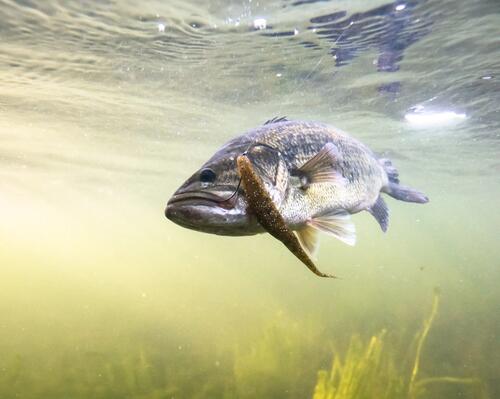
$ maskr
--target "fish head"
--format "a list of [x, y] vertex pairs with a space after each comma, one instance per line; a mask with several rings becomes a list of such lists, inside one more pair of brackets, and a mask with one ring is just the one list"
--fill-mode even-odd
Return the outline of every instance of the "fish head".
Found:
[[278, 208], [284, 197], [288, 176], [288, 172], [279, 154], [262, 145], [251, 144], [240, 138], [236, 138], [225, 145], [181, 186], [168, 201], [165, 213], [166, 217], [177, 224], [190, 229], [213, 234], [234, 236], [251, 235], [265, 231], [252, 213], [248, 211], [248, 205], [237, 168], [236, 158], [244, 152], [249, 156], [256, 171], [273, 200]]
[[242, 235], [253, 234], [257, 224], [247, 212], [247, 205], [244, 197], [241, 192], [240, 179], [236, 169], [235, 155], [230, 154], [217, 154], [186, 180], [168, 201], [165, 213], [166, 217], [177, 224], [187, 228], [203, 232], [222, 235]]

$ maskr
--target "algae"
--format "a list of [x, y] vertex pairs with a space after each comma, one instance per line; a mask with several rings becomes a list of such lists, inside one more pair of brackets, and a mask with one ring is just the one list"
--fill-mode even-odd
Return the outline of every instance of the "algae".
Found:
[[[93, 398], [98, 399], [132, 399], [261, 398], [286, 399], [311, 397], [315, 399], [411, 399], [457, 397], [487, 399], [486, 390], [480, 380], [473, 377], [433, 376], [425, 363], [426, 344], [439, 309], [439, 293], [436, 292], [430, 313], [416, 334], [386, 328], [367, 340], [360, 334], [334, 335], [316, 319], [295, 318], [282, 311], [275, 314], [257, 336], [251, 334], [245, 339], [241, 334], [233, 347], [228, 342], [221, 346], [181, 348], [173, 341], [171, 332], [164, 332], [168, 338], [151, 340], [151, 336], [137, 340], [119, 340], [116, 347], [105, 346], [91, 350], [73, 349], [65, 343], [48, 357], [46, 351], [0, 358], [0, 395], [2, 399], [24, 398], [79, 399]], [[331, 360], [331, 351], [334, 347], [339, 349]], [[331, 362], [331, 369], [317, 371]], [[460, 387], [461, 392], [453, 391], [454, 387]]]
[[475, 392], [475, 397], [485, 399], [487, 395], [480, 380], [476, 378], [469, 378], [446, 376], [419, 378], [421, 366], [421, 358], [426, 339], [438, 312], [440, 296], [439, 290], [435, 289], [430, 315], [424, 321], [421, 329], [416, 333], [414, 344], [410, 346], [409, 352], [414, 354], [413, 360], [410, 364], [396, 357], [397, 351], [392, 348], [386, 329], [370, 338], [366, 345], [358, 334], [352, 336], [344, 358], [337, 353], [333, 357], [332, 366], [329, 371], [323, 370], [319, 371], [316, 385], [314, 390], [313, 399], [380, 399], [401, 398], [416, 399], [424, 395], [433, 384], [454, 384], [471, 385]]

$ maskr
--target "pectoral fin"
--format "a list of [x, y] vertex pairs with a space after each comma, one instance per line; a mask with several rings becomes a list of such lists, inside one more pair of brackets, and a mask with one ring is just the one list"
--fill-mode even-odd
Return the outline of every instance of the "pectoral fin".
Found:
[[372, 207], [367, 210], [372, 214], [379, 224], [383, 232], [386, 232], [387, 230], [389, 219], [389, 213], [388, 208], [383, 198], [379, 195], [378, 199]]
[[339, 161], [341, 156], [337, 147], [332, 143], [326, 143], [323, 147], [317, 154], [303, 165], [300, 167], [299, 172], [306, 177], [307, 184], [330, 182], [337, 182], [344, 179], [342, 175], [336, 170], [335, 166]]
[[307, 222], [308, 225], [317, 229], [325, 233], [333, 236], [345, 243], [352, 246], [355, 245], [356, 239], [355, 227], [350, 218], [350, 214], [346, 211], [342, 210], [338, 210], [320, 215], [313, 218]]

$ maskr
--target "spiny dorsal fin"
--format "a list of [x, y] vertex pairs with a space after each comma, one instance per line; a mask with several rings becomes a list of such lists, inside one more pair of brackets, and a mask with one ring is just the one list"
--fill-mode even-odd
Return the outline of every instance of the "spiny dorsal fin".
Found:
[[335, 237], [345, 243], [352, 246], [355, 245], [356, 239], [355, 227], [350, 218], [350, 214], [344, 210], [337, 210], [330, 212], [314, 217], [307, 222], [308, 225]]
[[288, 121], [287, 116], [281, 117], [276, 116], [271, 119], [267, 120], [263, 125], [266, 125], [275, 123]]
[[344, 179], [340, 172], [336, 170], [335, 165], [339, 162], [341, 155], [337, 147], [332, 143], [326, 143], [323, 147], [316, 155], [299, 168], [299, 172], [305, 176], [307, 184], [330, 182], [338, 182]]
[[299, 241], [301, 245], [312, 258], [315, 258], [319, 245], [318, 234], [318, 230], [310, 226], [306, 225], [306, 226], [296, 231]]
[[373, 206], [367, 210], [372, 214], [379, 224], [383, 232], [386, 232], [387, 230], [389, 219], [389, 214], [388, 207], [383, 199], [380, 194]]

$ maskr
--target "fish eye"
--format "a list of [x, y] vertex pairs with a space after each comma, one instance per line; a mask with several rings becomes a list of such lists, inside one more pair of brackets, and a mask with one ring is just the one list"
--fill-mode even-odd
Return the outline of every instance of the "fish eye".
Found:
[[214, 171], [212, 169], [206, 168], [201, 171], [199, 177], [201, 182], [204, 183], [213, 183], [216, 179], [216, 175]]

